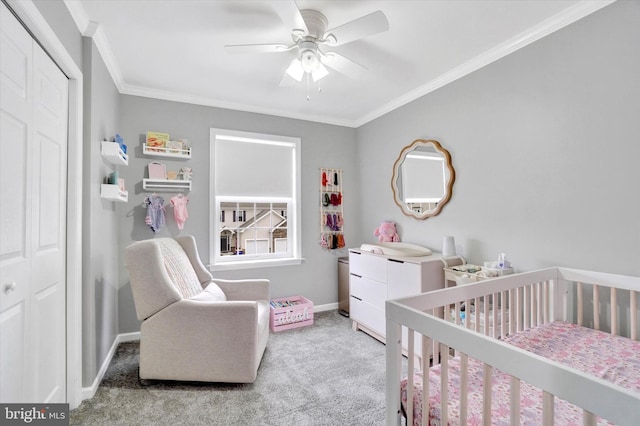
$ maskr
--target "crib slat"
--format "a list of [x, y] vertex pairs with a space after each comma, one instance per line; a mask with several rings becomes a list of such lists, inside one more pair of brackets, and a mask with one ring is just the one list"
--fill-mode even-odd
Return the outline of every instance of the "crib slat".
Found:
[[593, 286], [593, 309], [594, 325], [594, 329], [596, 330], [600, 330], [599, 304], [599, 286], [595, 284]]
[[[448, 378], [449, 374], [448, 367], [449, 369], [448, 362], [449, 358], [448, 355], [448, 346], [442, 344], [440, 345], [441, 361], [441, 408], [440, 412], [441, 424], [446, 425], [448, 424]], [[424, 414], [424, 408], [423, 411]]]
[[510, 426], [520, 426], [520, 380], [512, 376], [510, 378]]
[[[477, 296], [474, 300], [474, 314], [475, 318], [474, 323], [474, 329], [476, 332], [480, 332], [480, 313], [479, 306], [480, 300]], [[469, 311], [468, 313], [469, 317], [471, 314]]]
[[521, 319], [522, 313], [522, 301], [521, 288], [517, 288], [515, 291], [516, 299], [516, 330], [518, 331], [522, 331], [522, 323]]
[[[430, 340], [427, 336], [423, 336], [423, 351], [422, 366], [421, 370], [423, 373], [423, 378], [422, 389], [423, 393], [422, 402], [423, 411], [422, 420], [422, 426], [427, 426], [429, 421], [429, 412], [430, 408], [429, 401], [429, 376], [430, 372], [429, 365], [429, 357], [424, 355], [424, 352], [427, 351], [430, 344]], [[408, 425], [412, 425], [412, 423], [407, 423]]]
[[543, 391], [543, 425], [554, 425], [554, 395], [550, 394], [549, 392]]
[[495, 338], [499, 338], [498, 331], [498, 313], [500, 309], [499, 298], [498, 294], [496, 293], [495, 293], [491, 295], [493, 309], [492, 310], [492, 317], [491, 322], [492, 320], [493, 328], [492, 337]]
[[577, 300], [577, 324], [580, 326], [584, 325], [583, 324], [583, 285], [581, 282], [577, 282], [576, 284]]
[[461, 353], [460, 362], [460, 424], [463, 425], [467, 424], [468, 412], [468, 398], [467, 394], [468, 392], [468, 355]]
[[522, 300], [522, 318], [523, 326], [525, 330], [534, 326], [531, 322], [531, 293], [532, 295], [531, 287], [525, 286], [522, 290], [524, 294]]
[[637, 325], [637, 305], [636, 292], [630, 289], [630, 338], [633, 340], [638, 340]]
[[512, 289], [508, 290], [509, 300], [509, 334], [514, 334], [516, 330], [515, 329], [515, 310], [516, 312], [515, 304], [515, 300], [514, 291], [515, 290]]
[[487, 364], [483, 363], [483, 404], [482, 421], [484, 426], [491, 426], [491, 409], [492, 397], [491, 399], [492, 391], [492, 382], [491, 378], [492, 374], [492, 367]]
[[408, 330], [408, 348], [407, 357], [408, 361], [407, 378], [407, 400], [406, 404], [407, 420], [408, 425], [413, 425], [414, 401], [414, 375], [415, 371], [414, 366], [414, 331], [410, 327]]
[[502, 291], [500, 296], [501, 308], [501, 336], [506, 336], [507, 330], [507, 314], [508, 304], [506, 298], [506, 292]]
[[549, 281], [543, 281], [541, 284], [542, 288], [543, 306], [543, 323], [546, 324], [550, 321], [550, 303]]
[[611, 315], [611, 335], [618, 335], [617, 312], [618, 312], [617, 301], [617, 293], [615, 287], [611, 287], [610, 290]]
[[[483, 306], [484, 330], [484, 334], [488, 336], [490, 335], [490, 326], [489, 313], [490, 301], [489, 296], [485, 296]], [[477, 313], [476, 318], [479, 322], [480, 318], [480, 317]]]

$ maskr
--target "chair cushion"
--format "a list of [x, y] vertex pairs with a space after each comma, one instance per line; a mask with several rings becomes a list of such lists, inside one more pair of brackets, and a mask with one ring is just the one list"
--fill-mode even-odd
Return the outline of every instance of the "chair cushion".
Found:
[[172, 239], [158, 239], [158, 243], [166, 270], [170, 278], [183, 298], [190, 298], [202, 292], [203, 290], [192, 265], [187, 255], [179, 243]]
[[205, 301], [226, 301], [227, 299], [225, 294], [219, 286], [215, 283], [211, 282], [202, 292], [190, 298], [190, 300]]

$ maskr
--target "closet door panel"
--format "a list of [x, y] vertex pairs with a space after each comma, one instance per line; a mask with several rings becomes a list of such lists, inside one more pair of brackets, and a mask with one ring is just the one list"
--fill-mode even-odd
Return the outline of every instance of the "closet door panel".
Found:
[[25, 339], [27, 335], [26, 322], [25, 302], [20, 302], [0, 313], [0, 337], [2, 341], [0, 345], [0, 371], [2, 375], [0, 382], [0, 395], [3, 403], [24, 403], [28, 396], [27, 379], [27, 372], [25, 367], [26, 357], [29, 354], [25, 347]]

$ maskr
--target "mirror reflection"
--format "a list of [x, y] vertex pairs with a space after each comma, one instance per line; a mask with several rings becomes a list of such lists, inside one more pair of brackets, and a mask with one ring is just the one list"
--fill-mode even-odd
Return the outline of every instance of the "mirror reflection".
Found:
[[432, 140], [423, 140], [419, 139], [403, 149], [394, 165], [393, 175], [391, 183], [395, 201], [406, 215], [420, 219], [424, 219], [439, 214], [442, 208], [451, 197], [453, 183], [455, 179], [455, 172], [452, 165], [449, 152], [442, 147], [439, 142]]

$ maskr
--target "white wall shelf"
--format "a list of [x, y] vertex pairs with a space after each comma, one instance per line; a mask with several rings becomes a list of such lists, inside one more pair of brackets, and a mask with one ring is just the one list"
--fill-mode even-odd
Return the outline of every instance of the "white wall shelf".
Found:
[[128, 165], [128, 155], [123, 152], [119, 144], [115, 142], [101, 141], [101, 155], [110, 163], [114, 165]]
[[143, 145], [143, 154], [148, 156], [161, 157], [168, 157], [182, 159], [191, 159], [191, 149], [180, 149], [160, 147], [148, 147], [145, 145]]
[[114, 184], [101, 184], [101, 198], [113, 201], [122, 202], [128, 202], [128, 192], [120, 190], [119, 186]]
[[143, 178], [143, 190], [166, 190], [171, 191], [180, 190], [184, 190], [191, 191], [191, 180], [175, 180], [159, 179], [155, 179]]

